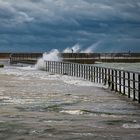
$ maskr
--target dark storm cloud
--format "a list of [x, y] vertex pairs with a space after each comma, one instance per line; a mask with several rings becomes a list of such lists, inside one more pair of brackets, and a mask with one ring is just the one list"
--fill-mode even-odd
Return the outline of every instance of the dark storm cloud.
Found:
[[[97, 51], [121, 51], [136, 50], [140, 51], [140, 46], [139, 48], [140, 40], [140, 4], [139, 0], [75, 0], [13, 0], [0, 0], [0, 50], [10, 50], [14, 51], [15, 49], [21, 51], [27, 48], [29, 48], [25, 50], [34, 51], [38, 50], [42, 51], [49, 50], [52, 48], [64, 49], [64, 48], [78, 43], [85, 47], [92, 46], [93, 44], [97, 44], [94, 50]], [[7, 49], [2, 49], [5, 47]]]

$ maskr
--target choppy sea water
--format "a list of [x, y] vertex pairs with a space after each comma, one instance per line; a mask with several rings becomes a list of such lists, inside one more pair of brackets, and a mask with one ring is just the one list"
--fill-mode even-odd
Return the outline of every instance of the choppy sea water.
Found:
[[42, 71], [37, 70], [32, 66], [7, 66], [4, 68], [0, 69], [0, 139], [4, 140], [29, 140], [33, 139], [38, 140], [44, 140], [48, 139], [57, 140], [91, 140], [95, 139], [100, 140], [106, 140], [110, 139], [115, 140], [129, 140], [133, 139], [138, 140], [140, 137], [140, 119], [139, 121], [140, 113], [140, 106], [129, 101], [124, 97], [122, 97], [112, 92], [97, 84], [92, 83], [79, 78], [70, 77], [65, 75], [56, 75]]

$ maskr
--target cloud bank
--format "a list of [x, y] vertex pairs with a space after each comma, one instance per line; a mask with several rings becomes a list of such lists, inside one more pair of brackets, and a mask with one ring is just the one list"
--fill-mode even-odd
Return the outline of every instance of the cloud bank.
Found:
[[54, 48], [61, 50], [63, 50], [68, 47], [70, 48], [76, 44], [78, 44], [84, 48], [87, 52], [91, 51], [100, 52], [110, 52], [129, 51], [129, 50], [137, 52], [140, 51], [140, 11], [140, 0], [75, 0], [23, 0], [25, 1], [17, 0], [0, 0], [0, 51], [19, 52], [37, 51], [41, 52], [50, 50]]

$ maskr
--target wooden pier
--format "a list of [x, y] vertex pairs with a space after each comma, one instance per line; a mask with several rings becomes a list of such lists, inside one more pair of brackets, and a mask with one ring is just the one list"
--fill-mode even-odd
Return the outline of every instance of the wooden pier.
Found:
[[140, 103], [140, 73], [116, 69], [101, 67], [97, 67], [92, 65], [82, 64], [75, 63], [63, 62], [47, 61], [45, 70], [48, 72], [66, 75], [83, 78], [92, 82], [102, 84], [108, 86], [109, 89], [123, 95], [127, 95], [128, 98], [132, 98], [133, 101], [138, 101], [136, 102]]

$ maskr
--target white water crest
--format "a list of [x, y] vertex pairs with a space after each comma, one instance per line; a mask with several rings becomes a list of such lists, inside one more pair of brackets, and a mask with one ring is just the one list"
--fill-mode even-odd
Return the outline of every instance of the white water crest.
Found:
[[64, 113], [72, 115], [81, 115], [85, 113], [81, 110], [63, 110], [61, 111], [60, 112], [60, 113]]
[[[45, 68], [45, 61], [62, 61], [62, 58], [61, 58], [59, 50], [55, 49], [51, 50], [50, 52], [46, 52], [44, 53], [42, 58], [39, 58], [36, 65], [35, 66], [36, 69], [44, 70]], [[93, 44], [86, 49], [84, 50], [82, 50], [82, 46], [78, 43], [71, 47], [69, 47], [63, 50], [62, 52], [65, 53], [89, 53], [93, 52], [96, 47], [102, 42], [100, 41], [98, 42]]]
[[63, 50], [63, 53], [80, 53], [81, 49], [81, 45], [77, 43], [78, 44], [73, 45], [75, 46], [69, 47]]
[[126, 123], [125, 125], [124, 123], [122, 127], [127, 129], [131, 129], [129, 128], [134, 129], [140, 129], [140, 124], [136, 124]]
[[100, 46], [103, 41], [100, 41], [100, 40], [92, 44], [84, 49], [83, 50], [82, 46], [78, 43], [71, 47], [69, 47], [63, 50], [63, 53], [92, 53], [96, 51], [99, 46]]
[[45, 61], [62, 61], [62, 59], [60, 55], [60, 52], [56, 49], [51, 50], [48, 54], [47, 52], [44, 53], [42, 58], [38, 59], [37, 64], [36, 63], [35, 68], [42, 70], [44, 70], [45, 66]]

